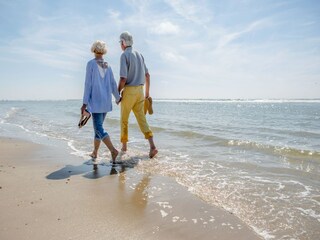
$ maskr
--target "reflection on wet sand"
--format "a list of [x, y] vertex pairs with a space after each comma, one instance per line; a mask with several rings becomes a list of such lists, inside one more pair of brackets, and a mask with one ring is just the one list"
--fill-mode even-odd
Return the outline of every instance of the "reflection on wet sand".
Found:
[[[151, 180], [150, 174], [143, 175], [140, 181], [135, 185], [134, 183], [132, 186], [132, 180], [129, 187], [128, 185], [129, 181], [127, 179], [126, 166], [122, 166], [120, 167], [112, 167], [110, 171], [110, 175], [117, 174], [118, 176], [118, 190], [119, 188], [118, 194], [119, 194], [118, 198], [121, 202], [120, 204], [128, 210], [134, 211], [135, 216], [139, 213], [143, 213], [143, 211], [146, 207], [148, 202], [148, 192], [147, 190]], [[133, 188], [133, 191], [129, 190]], [[134, 206], [134, 208], [131, 207]]]

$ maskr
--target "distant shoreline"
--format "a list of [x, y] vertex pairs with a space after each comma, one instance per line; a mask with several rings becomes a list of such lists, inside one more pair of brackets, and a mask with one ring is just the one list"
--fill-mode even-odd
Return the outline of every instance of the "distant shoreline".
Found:
[[[320, 104], [320, 98], [291, 98], [287, 99], [269, 98], [271, 99], [265, 98], [256, 98], [258, 99], [252, 98], [247, 98], [249, 99], [241, 98], [237, 98], [231, 99], [233, 98], [227, 99], [229, 98], [222, 99], [216, 98], [218, 99], [210, 98], [153, 98], [153, 101], [158, 102], [187, 102], [185, 101], [192, 102], [258, 102], [256, 103], [263, 102], [289, 102], [287, 103], [294, 102], [319, 102]], [[74, 101], [81, 101], [81, 99], [1, 99], [0, 102], [49, 102]]]

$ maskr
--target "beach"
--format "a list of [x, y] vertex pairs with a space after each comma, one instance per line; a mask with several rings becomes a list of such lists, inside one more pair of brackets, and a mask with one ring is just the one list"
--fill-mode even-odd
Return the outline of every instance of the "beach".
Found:
[[1, 217], [0, 239], [4, 240], [9, 239], [247, 239], [260, 239], [248, 226], [226, 210], [210, 205], [193, 195], [184, 187], [178, 184], [170, 178], [154, 174], [142, 174], [138, 172], [134, 168], [124, 169], [120, 166], [113, 167], [104, 165], [99, 165], [97, 170], [93, 170], [93, 165], [83, 164], [82, 159], [71, 154], [58, 147], [50, 147], [19, 139], [9, 138], [0, 138], [0, 192], [1, 200], [0, 205]]
[[[46, 101], [1, 101], [0, 124], [1, 150], [1, 198], [9, 198], [1, 202], [2, 222], [1, 234], [20, 233], [10, 227], [18, 227], [23, 234], [37, 225], [37, 231], [53, 228], [53, 238], [59, 235], [60, 228], [71, 238], [95, 234], [96, 239], [111, 232], [112, 236], [130, 239], [218, 239], [249, 239], [256, 236], [266, 240], [280, 239], [317, 240], [320, 233], [320, 135], [319, 127], [320, 113], [320, 100], [187, 100], [153, 99], [154, 115], [146, 115], [160, 153], [152, 161], [148, 157], [148, 144], [141, 132], [132, 113], [129, 122], [129, 134], [128, 151], [118, 156], [116, 165], [110, 164], [110, 152], [102, 145], [98, 154], [98, 170], [94, 171], [89, 155], [92, 151], [93, 128], [91, 119], [84, 128], [78, 129], [80, 100]], [[104, 125], [116, 148], [120, 150], [119, 107], [114, 104], [113, 111], [108, 113]], [[21, 213], [21, 206], [30, 212]]]

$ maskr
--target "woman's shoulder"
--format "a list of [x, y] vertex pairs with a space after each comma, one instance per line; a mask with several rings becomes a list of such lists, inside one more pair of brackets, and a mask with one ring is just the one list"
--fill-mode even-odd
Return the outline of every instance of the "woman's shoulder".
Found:
[[94, 58], [90, 60], [86, 63], [91, 64], [96, 62], [95, 58]]
[[91, 66], [96, 63], [95, 59], [92, 59], [87, 62], [87, 66]]

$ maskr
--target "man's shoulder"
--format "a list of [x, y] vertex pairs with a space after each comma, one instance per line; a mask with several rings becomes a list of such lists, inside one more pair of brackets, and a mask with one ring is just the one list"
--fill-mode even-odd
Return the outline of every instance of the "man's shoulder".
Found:
[[130, 51], [125, 51], [121, 54], [121, 58], [130, 59], [130, 57], [132, 54], [132, 52]]
[[143, 60], [143, 55], [138, 51], [135, 49], [131, 48], [125, 51], [121, 54], [121, 58], [124, 58], [129, 60], [130, 58], [130, 61], [135, 59], [138, 58], [142, 58]]
[[136, 54], [141, 55], [140, 51], [136, 50], [137, 49], [132, 49], [132, 53]]
[[134, 49], [133, 51], [132, 51], [135, 56], [140, 58], [144, 59], [143, 55], [142, 54], [140, 51]]

